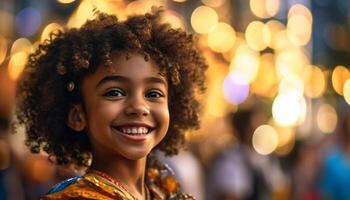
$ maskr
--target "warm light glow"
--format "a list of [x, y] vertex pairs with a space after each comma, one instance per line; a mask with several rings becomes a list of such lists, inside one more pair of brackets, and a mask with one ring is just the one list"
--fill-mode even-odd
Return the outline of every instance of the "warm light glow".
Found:
[[63, 30], [62, 26], [56, 23], [51, 23], [47, 25], [42, 32], [41, 37], [41, 41], [42, 43], [45, 39], [49, 39], [51, 33], [58, 33], [58, 31], [62, 31]]
[[188, 1], [186, 0], [172, 0], [175, 2], [182, 3]]
[[296, 48], [288, 48], [278, 53], [276, 59], [276, 69], [280, 78], [292, 74], [300, 77], [303, 75], [304, 71], [304, 66], [309, 64], [309, 60], [308, 58], [302, 49]]
[[305, 6], [301, 4], [296, 4], [294, 5], [290, 8], [290, 9], [288, 13], [288, 18], [289, 20], [292, 16], [297, 15], [302, 15], [308, 20], [311, 25], [313, 21], [313, 18], [310, 10]]
[[92, 1], [82, 1], [77, 9], [74, 13], [69, 19], [67, 23], [67, 27], [70, 28], [78, 28], [86, 22], [86, 20], [91, 19], [93, 19], [93, 11], [94, 7], [92, 3]]
[[272, 44], [274, 49], [284, 51], [282, 50], [286, 50], [290, 49], [295, 48], [295, 44], [292, 43], [289, 38], [286, 30], [282, 30], [273, 35], [273, 39]]
[[227, 1], [225, 0], [201, 0], [203, 4], [204, 4], [208, 6], [216, 8], [221, 6], [225, 4], [224, 3]]
[[17, 39], [12, 45], [11, 50], [11, 55], [13, 55], [18, 52], [22, 52], [20, 51], [26, 52], [28, 53], [32, 51], [32, 43], [26, 38], [21, 38]]
[[301, 46], [305, 45], [310, 41], [312, 30], [312, 25], [305, 16], [300, 14], [295, 14], [297, 15], [293, 15], [288, 19], [287, 28], [287, 35], [291, 42], [296, 45]]
[[350, 79], [348, 79], [345, 83], [344, 85], [343, 92], [344, 97], [347, 103], [350, 105]]
[[321, 69], [319, 67], [310, 65], [306, 65], [305, 68], [305, 73], [303, 77], [305, 85], [305, 95], [308, 97], [313, 98], [317, 98], [322, 96], [325, 91], [326, 87], [326, 79], [325, 75]]
[[271, 36], [270, 43], [267, 45], [272, 48], [276, 48], [277, 40], [278, 33], [285, 29], [285, 25], [280, 22], [276, 20], [271, 20], [267, 22], [266, 25], [269, 30]]
[[277, 92], [276, 87], [277, 81], [277, 77], [274, 65], [275, 60], [274, 59], [274, 55], [271, 53], [266, 53], [261, 56], [260, 62], [260, 66], [256, 77], [254, 81], [251, 86], [251, 91], [261, 96], [268, 97], [272, 97], [277, 94], [275, 93]]
[[57, 0], [58, 2], [64, 4], [68, 4], [73, 2], [76, 0]]
[[181, 29], [185, 29], [185, 25], [182, 16], [177, 13], [169, 10], [164, 12], [162, 20], [164, 21], [162, 22], [166, 22], [170, 24], [172, 28], [176, 29], [181, 28]]
[[338, 66], [333, 70], [332, 77], [332, 84], [334, 89], [339, 95], [343, 95], [343, 92], [344, 84], [350, 77], [350, 73], [348, 69], [346, 67], [342, 66]]
[[302, 80], [298, 76], [292, 75], [288, 75], [281, 80], [279, 87], [279, 94], [292, 94], [293, 96], [297, 96], [301, 97], [303, 95], [304, 91], [304, 84]]
[[9, 62], [8, 69], [9, 78], [14, 81], [16, 81], [21, 74], [25, 66], [27, 59], [28, 54], [25, 52], [18, 52], [14, 54], [13, 54]]
[[137, 0], [135, 1], [131, 1], [127, 6], [125, 11], [126, 13], [126, 15], [145, 14], [145, 13], [150, 12], [153, 6], [159, 7], [160, 6], [164, 6], [164, 1], [154, 0]]
[[259, 51], [264, 50], [270, 42], [271, 38], [271, 36], [270, 29], [263, 23], [259, 21], [252, 21], [247, 27], [245, 34], [245, 36], [248, 46], [254, 50]]
[[337, 114], [335, 110], [332, 105], [326, 104], [322, 104], [324, 105], [321, 105], [317, 113], [317, 125], [322, 132], [326, 133], [330, 133], [334, 132], [335, 129], [337, 124], [338, 119]]
[[193, 12], [191, 18], [191, 24], [194, 30], [198, 33], [204, 34], [208, 33], [214, 29], [218, 22], [218, 16], [215, 10], [209, 7], [205, 6], [199, 6], [201, 7], [197, 7]]
[[276, 131], [272, 126], [268, 125], [261, 125], [255, 130], [252, 139], [252, 143], [254, 148], [258, 153], [263, 155], [267, 155], [273, 152], [276, 148], [278, 144], [278, 136]]
[[253, 14], [260, 18], [267, 18], [272, 17], [277, 14], [278, 11], [280, 6], [280, 1], [278, 0], [250, 0], [250, 9], [252, 10]]
[[252, 50], [246, 45], [241, 45], [236, 51], [235, 57], [233, 59], [230, 64], [230, 73], [233, 78], [237, 81], [240, 81], [240, 79], [244, 79], [244, 82], [248, 82], [249, 83], [253, 82], [257, 75], [259, 68], [260, 61], [260, 57], [258, 53]]
[[275, 99], [272, 106], [272, 112], [274, 120], [279, 124], [283, 126], [293, 126], [301, 124], [305, 120], [306, 114], [306, 103], [304, 97], [301, 97], [292, 93], [289, 93], [285, 94], [279, 94]]
[[208, 36], [208, 44], [210, 48], [214, 51], [219, 52], [226, 52], [230, 50], [233, 46], [235, 42], [235, 32], [233, 28], [228, 24], [224, 23], [220, 22], [222, 23], [218, 23], [214, 30], [209, 33]]
[[7, 53], [8, 46], [8, 42], [7, 42], [6, 38], [1, 35], [0, 36], [0, 65], [1, 65], [6, 57]]

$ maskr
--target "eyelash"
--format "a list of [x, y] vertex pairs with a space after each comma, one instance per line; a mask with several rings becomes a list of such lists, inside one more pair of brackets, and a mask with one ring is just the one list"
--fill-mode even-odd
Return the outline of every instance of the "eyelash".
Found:
[[[112, 89], [103, 94], [103, 96], [110, 97], [119, 97], [127, 95], [125, 93], [125, 92], [119, 89]], [[151, 99], [156, 98], [154, 99], [159, 98], [166, 96], [161, 92], [161, 91], [153, 89], [153, 90], [148, 91], [145, 96], [147, 98], [153, 98]], [[152, 96], [152, 95], [156, 95], [157, 96]], [[116, 95], [117, 94], [119, 95]]]

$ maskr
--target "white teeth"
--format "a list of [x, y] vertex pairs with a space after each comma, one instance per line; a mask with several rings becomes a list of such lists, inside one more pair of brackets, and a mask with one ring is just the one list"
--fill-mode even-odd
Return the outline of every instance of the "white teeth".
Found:
[[122, 131], [124, 133], [132, 135], [136, 135], [147, 134], [149, 131], [150, 130], [146, 127], [124, 127], [119, 130]]

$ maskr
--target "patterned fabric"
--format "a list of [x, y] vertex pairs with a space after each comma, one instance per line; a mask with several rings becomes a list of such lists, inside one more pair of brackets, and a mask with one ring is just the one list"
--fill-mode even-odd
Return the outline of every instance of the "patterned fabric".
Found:
[[[66, 180], [58, 184], [51, 189], [47, 195], [41, 198], [41, 200], [60, 200], [64, 199], [75, 200], [80, 200], [84, 199], [89, 200], [129, 200], [137, 200], [128, 191], [121, 186], [113, 183], [107, 179], [94, 173], [88, 173], [81, 177], [74, 177]], [[147, 189], [147, 199], [154, 200], [164, 200], [168, 199], [175, 200], [195, 200], [191, 195], [185, 194], [179, 192], [170, 196], [164, 195], [162, 191], [162, 186], [159, 187], [153, 184], [149, 186], [148, 185], [149, 191]]]

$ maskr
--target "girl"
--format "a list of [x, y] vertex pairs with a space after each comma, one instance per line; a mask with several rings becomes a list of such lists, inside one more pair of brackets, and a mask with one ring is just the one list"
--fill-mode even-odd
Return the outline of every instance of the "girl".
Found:
[[89, 21], [79, 29], [72, 29], [56, 34], [39, 46], [35, 53], [30, 55], [19, 89], [17, 114], [19, 123], [25, 124], [27, 136], [26, 144], [34, 154], [44, 150], [59, 164], [74, 164], [80, 166], [88, 166], [86, 173], [80, 177], [74, 177], [56, 185], [43, 199], [194, 199], [190, 196], [181, 192], [178, 184], [171, 175], [171, 171], [166, 166], [155, 159], [151, 152], [159, 150], [169, 155], [176, 154], [184, 142], [184, 130], [198, 128], [199, 122], [198, 116], [199, 104], [196, 97], [204, 91], [204, 74], [207, 67], [194, 42], [193, 37], [178, 29], [172, 29], [168, 24], [160, 23], [161, 11], [155, 9], [152, 13], [130, 17], [121, 23], [115, 16], [99, 13], [94, 20]]

